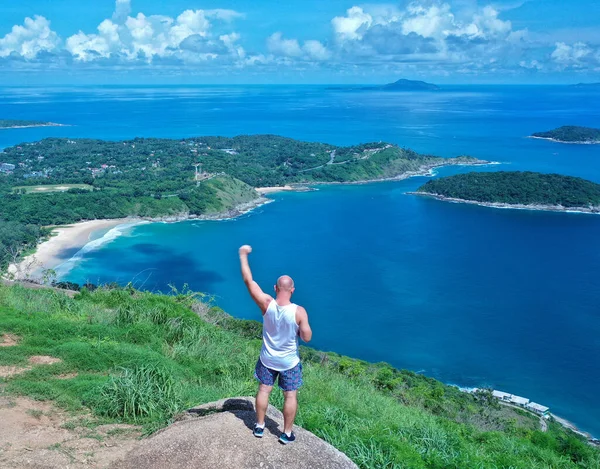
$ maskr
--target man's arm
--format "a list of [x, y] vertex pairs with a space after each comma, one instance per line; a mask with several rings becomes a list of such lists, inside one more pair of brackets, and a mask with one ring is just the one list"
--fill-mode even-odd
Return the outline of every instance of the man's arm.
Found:
[[252, 249], [250, 245], [245, 245], [239, 248], [239, 254], [241, 267], [241, 271], [244, 282], [252, 298], [260, 308], [263, 314], [265, 313], [272, 298], [270, 295], [264, 293], [258, 284], [253, 279], [248, 260], [248, 256]]
[[299, 335], [301, 339], [305, 342], [309, 342], [312, 337], [312, 330], [309, 324], [307, 312], [304, 307], [298, 306], [296, 312], [296, 320], [299, 327]]

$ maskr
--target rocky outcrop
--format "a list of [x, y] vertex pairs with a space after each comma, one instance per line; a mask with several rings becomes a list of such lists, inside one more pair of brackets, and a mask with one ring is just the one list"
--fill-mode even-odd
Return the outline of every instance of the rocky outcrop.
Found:
[[284, 446], [277, 441], [283, 427], [283, 415], [272, 406], [268, 408], [265, 433], [262, 439], [255, 438], [252, 433], [255, 418], [254, 413], [254, 399], [249, 397], [236, 397], [222, 400], [190, 409], [178, 417], [175, 423], [149, 438], [144, 440], [112, 468], [117, 469], [142, 468], [147, 469], [217, 468], [222, 469], [357, 469], [356, 465], [344, 454], [306, 430], [296, 427], [294, 431], [297, 437], [294, 443]]

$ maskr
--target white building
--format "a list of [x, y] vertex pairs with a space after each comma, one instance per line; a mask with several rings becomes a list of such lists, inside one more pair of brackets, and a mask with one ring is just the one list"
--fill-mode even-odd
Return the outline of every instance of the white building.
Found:
[[540, 415], [546, 417], [549, 413], [549, 408], [540, 404], [533, 402], [531, 402], [526, 405], [526, 408]]
[[496, 390], [493, 390], [493, 396], [500, 400], [524, 407], [530, 402], [529, 399], [504, 392]]

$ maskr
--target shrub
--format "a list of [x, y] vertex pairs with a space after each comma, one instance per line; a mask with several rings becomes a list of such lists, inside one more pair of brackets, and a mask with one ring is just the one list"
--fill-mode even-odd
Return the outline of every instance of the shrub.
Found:
[[138, 421], [138, 419], [154, 419], [167, 420], [181, 408], [181, 389], [171, 373], [163, 367], [153, 364], [148, 364], [129, 368], [122, 368], [120, 373], [111, 377], [108, 382], [100, 388], [96, 398], [95, 407], [98, 413], [110, 417]]

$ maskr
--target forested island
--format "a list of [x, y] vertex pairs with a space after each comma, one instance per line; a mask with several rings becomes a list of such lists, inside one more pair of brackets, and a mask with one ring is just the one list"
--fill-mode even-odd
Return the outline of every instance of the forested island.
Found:
[[58, 126], [62, 126], [62, 124], [41, 121], [31, 120], [24, 120], [4, 119], [0, 119], [0, 129], [20, 128], [39, 127]]
[[532, 134], [531, 138], [545, 139], [561, 143], [586, 144], [600, 144], [600, 129], [576, 126], [564, 126], [553, 130], [545, 132], [539, 132]]
[[395, 82], [380, 86], [379, 89], [393, 91], [437, 91], [440, 89], [437, 85], [423, 81], [403, 79], [400, 79]]
[[600, 184], [577, 177], [531, 172], [472, 172], [442, 178], [429, 181], [412, 194], [429, 196], [442, 200], [454, 202], [473, 203], [487, 206], [505, 208], [520, 208], [557, 211], [576, 211], [590, 213], [600, 213]]
[[0, 267], [5, 268], [15, 253], [35, 246], [38, 240], [49, 232], [44, 226], [67, 224], [87, 220], [131, 217], [181, 219], [192, 217], [212, 217], [223, 213], [230, 216], [265, 201], [253, 188], [297, 184], [369, 181], [424, 173], [437, 166], [487, 163], [470, 157], [446, 159], [422, 154], [390, 144], [379, 142], [343, 147], [320, 143], [304, 142], [272, 135], [253, 135], [233, 137], [201, 137], [178, 140], [142, 138], [119, 142], [84, 139], [49, 138], [38, 142], [25, 143], [5, 149], [0, 155]]
[[400, 79], [395, 82], [382, 85], [358, 86], [347, 86], [333, 87], [327, 88], [332, 90], [349, 91], [437, 91], [440, 89], [437, 85], [429, 83], [423, 81], [403, 79]]

